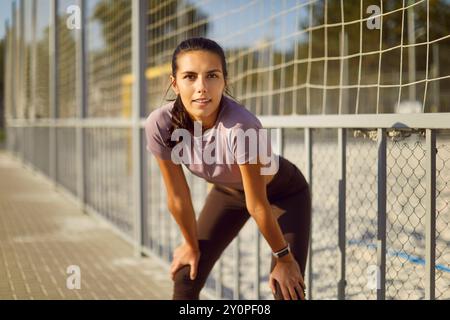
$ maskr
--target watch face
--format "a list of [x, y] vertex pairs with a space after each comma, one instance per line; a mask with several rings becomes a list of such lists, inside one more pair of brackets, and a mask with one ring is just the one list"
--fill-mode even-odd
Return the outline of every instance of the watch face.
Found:
[[286, 255], [290, 252], [290, 250], [289, 246], [284, 249], [276, 253], [273, 254], [278, 258], [280, 258]]
[[278, 254], [279, 259], [280, 258], [288, 254], [289, 252], [289, 250], [287, 249], [282, 252]]
[[288, 243], [287, 247], [277, 252], [273, 252], [273, 256], [277, 257], [278, 258], [282, 257], [290, 252], [290, 247]]

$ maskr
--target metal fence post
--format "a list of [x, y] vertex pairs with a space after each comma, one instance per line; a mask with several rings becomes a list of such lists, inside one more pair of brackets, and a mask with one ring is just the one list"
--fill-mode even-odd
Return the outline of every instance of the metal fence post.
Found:
[[[17, 24], [16, 13], [16, 2], [13, 2], [12, 5], [11, 28], [11, 119], [17, 119], [16, 92], [17, 92], [16, 87], [17, 82], [16, 63], [16, 57], [17, 52], [16, 43], [16, 35], [17, 29], [16, 22]], [[14, 141], [16, 141], [16, 136], [14, 131]]]
[[[416, 42], [416, 32], [417, 34], [415, 23], [416, 25], [415, 16], [415, 11], [414, 7], [407, 11], [407, 30], [408, 42], [411, 46], [408, 46], [408, 79], [409, 83], [414, 83], [416, 80], [416, 47], [414, 46]], [[411, 101], [415, 101], [417, 96], [416, 91], [416, 85], [408, 86], [409, 90], [409, 98]], [[413, 0], [408, 0], [407, 6], [413, 5], [415, 1]]]
[[[305, 177], [309, 185], [311, 196], [312, 198], [313, 182], [313, 174], [312, 167], [313, 169], [312, 146], [313, 143], [312, 138], [312, 128], [305, 128], [304, 132], [305, 152], [305, 164], [306, 168]], [[311, 221], [309, 242], [308, 255], [305, 279], [308, 282], [307, 287], [307, 298], [311, 301], [313, 298], [313, 279], [312, 281], [313, 275], [312, 263], [313, 261], [312, 241], [313, 237], [312, 235], [313, 227], [313, 204], [311, 207]]]
[[[31, 109], [30, 116], [34, 124], [36, 117], [36, 112], [37, 80], [37, 41], [36, 37], [37, 29], [37, 1], [33, 1], [31, 15], [32, 13], [32, 45], [31, 78]], [[33, 126], [32, 129], [32, 138], [34, 143], [30, 144], [32, 161], [31, 161], [33, 166], [37, 171], [36, 146], [37, 127]]]
[[54, 183], [55, 188], [57, 184], [57, 148], [56, 125], [56, 120], [58, 116], [58, 102], [57, 98], [58, 96], [57, 92], [58, 88], [58, 70], [57, 72], [58, 64], [58, 47], [57, 43], [58, 39], [57, 32], [57, 20], [58, 4], [57, 0], [52, 0], [50, 3], [50, 18], [51, 22], [50, 33], [49, 53], [50, 77], [50, 115], [51, 121], [49, 133], [49, 138], [50, 142], [49, 147], [50, 152], [49, 153], [50, 176]]
[[[17, 60], [17, 41], [16, 37], [17, 31], [16, 3], [17, 2], [13, 2], [12, 4], [11, 29], [12, 27], [11, 36], [11, 118], [14, 122], [17, 118], [17, 98], [16, 94], [17, 90], [17, 72], [16, 68]], [[10, 130], [12, 138], [11, 150], [16, 157], [17, 155], [16, 151], [17, 137], [17, 129], [15, 128]]]
[[377, 300], [385, 300], [386, 256], [386, 169], [387, 165], [386, 154], [387, 145], [386, 136], [386, 129], [379, 128], [377, 131], [378, 163], [378, 187], [377, 194], [378, 220], [377, 243]]
[[426, 175], [427, 190], [426, 197], [427, 208], [426, 215], [426, 254], [425, 263], [426, 277], [425, 298], [428, 300], [435, 300], [435, 269], [436, 247], [436, 155], [437, 151], [436, 146], [436, 135], [435, 130], [430, 129], [426, 129], [426, 154], [427, 158]]
[[141, 133], [140, 121], [145, 109], [146, 103], [146, 81], [145, 77], [146, 59], [146, 52], [147, 2], [146, 0], [132, 1], [132, 62], [133, 84], [133, 102], [132, 119], [133, 125], [132, 129], [133, 156], [133, 188], [135, 220], [136, 255], [141, 256], [144, 243], [143, 235], [144, 207], [143, 187], [144, 181], [144, 174], [142, 161], [143, 157], [143, 137]]
[[[21, 0], [19, 8], [19, 31], [20, 29], [19, 38], [19, 68], [19, 85], [18, 89], [19, 97], [20, 116], [22, 120], [25, 120], [25, 66], [25, 56], [24, 52], [25, 48], [25, 40], [24, 42], [25, 34], [24, 26], [25, 24], [24, 17], [25, 5], [25, 1]], [[26, 161], [25, 152], [25, 140], [26, 142], [25, 133], [25, 126], [21, 126], [19, 130], [20, 132], [20, 156], [23, 163], [27, 162]]]
[[338, 300], [345, 300], [346, 276], [346, 156], [347, 132], [345, 128], [340, 128], [338, 131], [338, 142], [339, 164], [338, 191], [339, 196], [338, 215], [338, 237], [340, 256], [339, 267], [340, 265], [340, 279], [338, 283]]
[[76, 95], [78, 111], [78, 120], [76, 128], [76, 135], [77, 165], [77, 192], [81, 208], [85, 212], [86, 198], [86, 165], [85, 130], [82, 125], [83, 121], [87, 116], [87, 94], [86, 51], [86, 17], [85, 12], [86, 8], [85, 4], [85, 0], [78, 0], [80, 11], [80, 27], [77, 31], [76, 54], [77, 55], [76, 60], [77, 65], [76, 70], [77, 74], [76, 79]]
[[10, 59], [10, 36], [9, 21], [5, 19], [5, 26], [4, 51], [3, 61], [4, 65], [4, 72], [3, 76], [5, 80], [4, 81], [5, 85], [4, 86], [3, 113], [4, 115], [3, 120], [0, 116], [0, 127], [1, 127], [6, 128], [6, 122], [1, 123], [6, 119], [6, 109], [10, 107], [10, 75], [11, 75], [9, 63]]

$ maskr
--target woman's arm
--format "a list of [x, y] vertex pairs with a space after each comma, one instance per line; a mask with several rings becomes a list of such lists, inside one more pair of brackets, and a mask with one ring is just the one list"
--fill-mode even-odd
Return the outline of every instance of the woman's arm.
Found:
[[175, 164], [170, 160], [163, 160], [159, 158], [156, 158], [158, 162], [165, 184], [167, 195], [167, 204], [168, 208], [178, 225], [187, 244], [198, 251], [198, 242], [197, 225], [189, 188], [181, 165]]
[[242, 164], [244, 165], [239, 165], [243, 181], [247, 209], [257, 224], [261, 232], [274, 253], [284, 248], [287, 244], [284, 238], [276, 217], [272, 212], [271, 206], [267, 198], [265, 176], [261, 175], [260, 171], [261, 167], [260, 164]]
[[170, 270], [171, 277], [174, 281], [176, 272], [185, 265], [190, 265], [190, 276], [191, 280], [195, 279], [197, 274], [198, 264], [200, 257], [200, 251], [198, 241], [197, 226], [189, 188], [183, 171], [181, 165], [174, 164], [171, 160], [163, 160], [156, 157], [165, 183], [167, 194], [167, 203], [169, 210], [177, 223], [186, 241], [174, 250], [173, 258]]
[[[273, 252], [276, 252], [286, 247], [286, 243], [277, 219], [273, 213], [269, 202], [267, 198], [265, 176], [261, 175], [261, 163], [255, 164], [245, 164], [239, 165], [243, 181], [247, 209], [257, 224], [259, 229], [267, 241]], [[279, 284], [283, 297], [287, 300], [291, 299], [295, 300], [300, 299], [304, 299], [303, 289], [305, 288], [303, 277], [300, 272], [298, 264], [291, 253], [288, 254], [278, 259], [270, 277], [269, 283], [275, 295], [275, 280]]]

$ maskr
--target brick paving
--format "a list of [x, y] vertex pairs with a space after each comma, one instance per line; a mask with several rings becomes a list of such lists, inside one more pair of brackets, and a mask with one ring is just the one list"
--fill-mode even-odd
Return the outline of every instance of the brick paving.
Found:
[[[166, 269], [149, 257], [136, 257], [132, 246], [113, 231], [108, 224], [82, 212], [74, 202], [63, 196], [56, 190], [49, 181], [27, 169], [6, 152], [0, 150], [0, 299], [140, 299], [166, 300], [171, 298], [172, 284]], [[81, 289], [68, 289], [67, 280], [71, 275], [66, 269], [73, 265], [80, 267]]]

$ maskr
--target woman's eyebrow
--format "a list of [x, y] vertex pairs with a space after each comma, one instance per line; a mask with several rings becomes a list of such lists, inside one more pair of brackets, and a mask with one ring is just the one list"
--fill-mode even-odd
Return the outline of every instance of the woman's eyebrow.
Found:
[[[219, 69], [212, 69], [214, 70], [210, 70], [205, 73], [207, 73], [220, 72], [221, 74], [221, 70]], [[182, 74], [197, 74], [196, 72], [192, 71], [184, 71], [186, 72], [182, 72]]]

